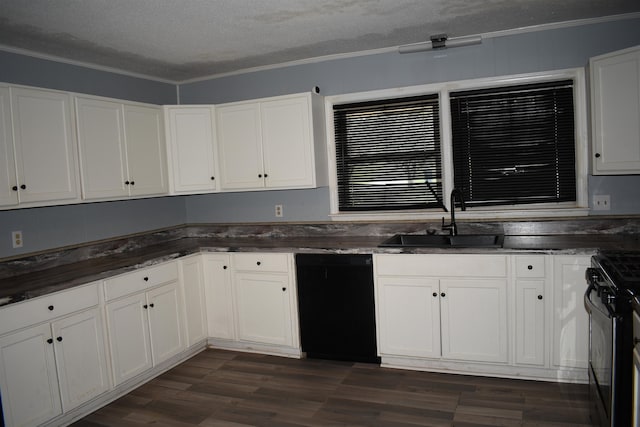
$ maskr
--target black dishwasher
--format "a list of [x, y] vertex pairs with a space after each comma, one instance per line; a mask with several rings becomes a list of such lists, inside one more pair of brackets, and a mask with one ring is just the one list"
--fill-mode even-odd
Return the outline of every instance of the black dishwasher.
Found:
[[379, 363], [380, 359], [377, 355], [373, 276], [372, 256], [364, 254], [296, 254], [296, 264], [301, 342], [302, 350], [308, 358], [314, 358], [374, 363]]

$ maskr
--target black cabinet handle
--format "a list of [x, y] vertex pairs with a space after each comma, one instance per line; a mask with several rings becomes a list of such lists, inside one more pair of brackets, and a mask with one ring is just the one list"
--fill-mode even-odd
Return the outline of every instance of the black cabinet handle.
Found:
[[215, 180], [215, 177], [211, 176], [210, 178], [211, 180]]
[[542, 295], [538, 295], [537, 298], [538, 300], [542, 300], [543, 298], [543, 296]]
[[48, 308], [49, 311], [53, 311], [54, 310], [54, 306], [53, 305], [49, 305]]
[[55, 339], [59, 342], [62, 342], [63, 340], [64, 339], [60, 336]]
[[22, 184], [21, 186], [20, 184], [20, 188], [23, 190], [27, 188], [25, 184]]
[[130, 185], [130, 181], [125, 181], [125, 185]]
[[131, 181], [131, 184], [132, 186], [136, 184], [135, 183], [134, 181]]
[[262, 178], [262, 174], [258, 174], [258, 177], [261, 178]]
[[433, 292], [432, 296], [435, 297], [439, 296], [438, 295], [437, 292]]
[[223, 267], [223, 269], [227, 269], [228, 268], [225, 264]]
[[595, 157], [598, 158], [602, 157], [601, 156], [601, 154], [599, 153], [595, 153]]
[[282, 290], [283, 292], [286, 291], [286, 287], [282, 287]]
[[50, 344], [54, 343], [53, 342], [53, 340], [54, 339], [51, 338], [47, 339], [47, 343]]
[[532, 270], [533, 268], [533, 266], [531, 265], [529, 265], [527, 266], [528, 270]]
[[149, 304], [150, 307], [153, 308], [154, 307], [154, 303]]
[[256, 263], [259, 267], [261, 264], [261, 262], [259, 261]]
[[17, 186], [13, 186], [12, 189], [14, 191], [18, 191], [18, 187]]
[[268, 176], [268, 174], [265, 173], [264, 176], [266, 179]]
[[441, 297], [445, 297], [446, 295], [443, 291], [440, 295]]
[[146, 277], [146, 276], [142, 279], [145, 281], [149, 281], [149, 277]]
[[146, 304], [144, 305], [143, 306], [144, 309], [148, 309], [148, 305]]

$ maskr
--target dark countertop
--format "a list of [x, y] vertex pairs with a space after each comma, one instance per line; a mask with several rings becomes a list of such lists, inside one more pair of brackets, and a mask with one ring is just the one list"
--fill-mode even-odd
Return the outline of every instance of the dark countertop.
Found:
[[32, 271], [0, 279], [0, 306], [44, 295], [106, 278], [188, 255], [203, 252], [256, 252], [331, 253], [480, 253], [488, 254], [539, 253], [582, 255], [589, 255], [600, 249], [627, 250], [640, 250], [640, 235], [606, 234], [602, 235], [584, 234], [585, 235], [549, 235], [505, 236], [503, 248], [455, 248], [379, 248], [378, 245], [389, 236], [311, 237], [268, 238], [199, 238], [187, 237], [151, 245], [112, 255], [102, 256], [36, 271]]

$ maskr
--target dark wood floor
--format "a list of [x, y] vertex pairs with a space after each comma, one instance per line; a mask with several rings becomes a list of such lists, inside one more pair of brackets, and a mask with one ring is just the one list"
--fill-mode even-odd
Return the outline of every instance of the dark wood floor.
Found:
[[589, 426], [587, 386], [419, 372], [381, 368], [375, 365], [305, 359], [301, 360], [216, 350], [207, 350], [76, 423], [75, 427], [110, 426], [138, 426], [143, 425], [168, 426], [385, 426]]

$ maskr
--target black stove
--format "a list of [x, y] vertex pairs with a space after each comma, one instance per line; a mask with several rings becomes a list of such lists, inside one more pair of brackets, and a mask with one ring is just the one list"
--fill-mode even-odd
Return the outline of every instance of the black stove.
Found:
[[588, 286], [584, 300], [589, 316], [589, 379], [593, 412], [592, 420], [601, 426], [631, 426], [633, 407], [632, 402], [633, 390], [632, 386], [633, 368], [633, 314], [632, 302], [636, 296], [640, 296], [640, 252], [602, 251], [592, 257], [592, 267], [587, 270], [586, 275]]

